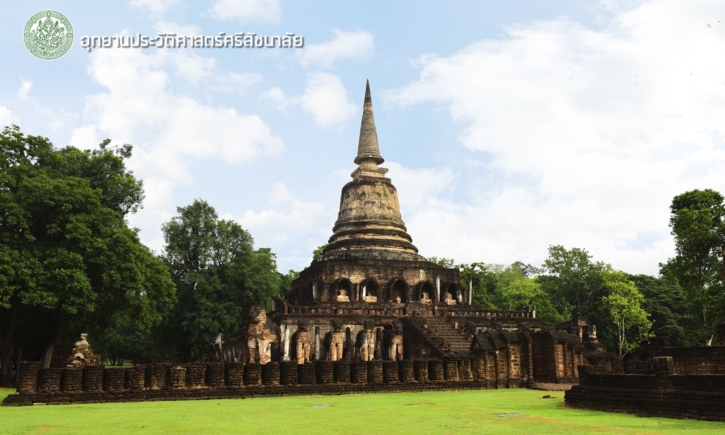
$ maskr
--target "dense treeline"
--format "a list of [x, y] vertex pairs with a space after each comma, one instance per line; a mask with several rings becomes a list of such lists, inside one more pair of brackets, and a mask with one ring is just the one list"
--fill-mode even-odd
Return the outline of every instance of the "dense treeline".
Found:
[[[201, 199], [177, 210], [177, 215], [162, 226], [165, 242], [163, 251], [157, 255], [140, 242], [137, 229], [129, 228], [125, 217], [142, 207], [143, 185], [125, 166], [132, 153], [131, 145], [113, 146], [106, 140], [95, 150], [80, 150], [70, 146], [58, 150], [44, 137], [25, 135], [14, 125], [0, 133], [0, 385], [12, 384], [14, 367], [22, 360], [50, 360], [54, 345], [65, 345], [75, 340], [80, 332], [89, 332], [94, 350], [115, 365], [127, 360], [178, 361], [205, 360], [209, 343], [217, 333], [232, 335], [245, 320], [249, 306], [259, 304], [273, 310], [299, 273], [278, 273], [274, 254], [268, 248], [255, 248], [252, 236], [234, 221], [220, 219], [213, 207]], [[599, 339], [610, 349], [625, 353], [634, 351], [642, 340], [654, 335], [670, 335], [673, 344], [682, 346], [708, 343], [725, 314], [725, 208], [723, 196], [712, 190], [696, 190], [679, 195], [672, 201], [670, 226], [675, 239], [677, 256], [660, 266], [660, 276], [630, 275], [594, 259], [585, 249], [550, 246], [547, 258], [539, 268], [518, 262], [507, 266], [481, 263], [459, 264], [447, 258], [431, 258], [435, 263], [461, 269], [461, 285], [474, 284], [474, 304], [487, 308], [506, 309], [536, 308], [537, 316], [546, 323], [561, 322], [580, 312], [597, 325]], [[312, 253], [316, 259], [324, 246]]]
[[539, 268], [518, 262], [509, 266], [481, 263], [459, 264], [448, 258], [430, 258], [445, 267], [458, 267], [461, 272], [461, 285], [466, 286], [472, 277], [474, 291], [473, 304], [492, 309], [509, 309], [536, 308], [537, 316], [547, 323], [557, 323], [579, 312], [596, 324], [600, 341], [612, 350], [617, 349], [622, 354], [634, 351], [643, 339], [654, 336], [669, 336], [674, 346], [688, 346], [709, 344], [713, 341], [717, 324], [725, 319], [725, 198], [717, 192], [709, 189], [688, 191], [674, 198], [671, 207], [670, 227], [675, 238], [676, 256], [660, 266], [660, 276], [634, 275], [615, 270], [609, 264], [594, 261], [586, 250], [577, 248], [567, 249], [561, 246], [550, 246], [548, 257]]
[[234, 222], [219, 219], [214, 209], [202, 200], [178, 209], [178, 215], [164, 225], [165, 248], [158, 256], [140, 242], [137, 229], [129, 228], [125, 217], [141, 208], [144, 196], [143, 185], [124, 165], [132, 152], [131, 145], [111, 146], [108, 139], [95, 150], [80, 150], [70, 146], [58, 149], [46, 138], [23, 134], [15, 125], [0, 132], [0, 386], [13, 383], [13, 370], [21, 360], [42, 360], [49, 363], [54, 345], [66, 345], [76, 340], [80, 332], [88, 332], [95, 352], [103, 355], [114, 365], [129, 359], [147, 358], [152, 360], [181, 361], [206, 358], [208, 344], [216, 333], [233, 334], [252, 304], [261, 304], [269, 309], [295, 275], [278, 273], [274, 254], [267, 248], [254, 249], [251, 235]]
[[95, 335], [111, 327], [116, 316], [125, 316], [133, 330], [147, 332], [158, 325], [175, 302], [175, 287], [164, 261], [140, 242], [136, 230], [128, 227], [124, 217], [140, 208], [143, 197], [142, 185], [125, 167], [125, 160], [131, 156], [131, 145], [109, 148], [109, 141], [104, 141], [97, 150], [84, 151], [71, 147], [56, 150], [47, 138], [23, 135], [16, 126], [0, 132], [0, 365], [0, 383], [8, 385], [12, 380], [13, 367], [21, 360], [42, 358], [48, 364], [53, 344], [74, 339], [82, 331]]

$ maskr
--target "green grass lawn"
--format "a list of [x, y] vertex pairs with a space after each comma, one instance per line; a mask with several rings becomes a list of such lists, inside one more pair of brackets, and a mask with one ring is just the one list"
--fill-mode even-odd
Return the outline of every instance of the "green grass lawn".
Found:
[[[547, 392], [517, 389], [446, 392], [376, 394], [216, 400], [18, 407], [0, 407], [0, 434], [168, 434], [224, 434], [231, 433], [254, 434], [331, 434], [394, 434], [398, 433], [437, 434], [486, 433], [497, 434], [680, 434], [725, 434], [725, 423], [643, 417], [563, 408], [563, 392]], [[0, 401], [13, 390], [0, 388]], [[524, 414], [520, 416], [500, 417], [495, 414]], [[542, 399], [544, 394], [550, 394], [552, 399]]]

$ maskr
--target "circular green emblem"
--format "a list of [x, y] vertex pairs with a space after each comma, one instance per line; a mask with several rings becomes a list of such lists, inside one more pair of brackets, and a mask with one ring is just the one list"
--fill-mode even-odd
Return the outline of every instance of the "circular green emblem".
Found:
[[49, 60], [57, 59], [62, 56], [69, 50], [73, 40], [73, 29], [68, 19], [63, 15], [55, 11], [47, 10], [35, 14], [27, 22], [24, 29], [24, 41], [26, 46], [31, 53], [40, 59]]

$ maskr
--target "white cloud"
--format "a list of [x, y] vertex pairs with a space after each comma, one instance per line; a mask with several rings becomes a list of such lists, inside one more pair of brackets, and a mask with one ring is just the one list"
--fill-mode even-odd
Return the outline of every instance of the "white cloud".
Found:
[[187, 168], [190, 159], [219, 159], [230, 164], [246, 164], [265, 156], [278, 155], [284, 147], [281, 139], [272, 133], [268, 125], [257, 115], [240, 113], [233, 108], [204, 104], [190, 97], [174, 93], [171, 88], [169, 75], [164, 68], [172, 64], [172, 59], [162, 51], [146, 54], [139, 50], [100, 50], [90, 55], [89, 76], [104, 88], [104, 92], [87, 96], [85, 111], [86, 125], [73, 131], [73, 142], [78, 141], [78, 146], [93, 146], [100, 136], [113, 138], [114, 143], [130, 143], [134, 145], [134, 156], [128, 165], [144, 180], [147, 194], [144, 211], [130, 219], [135, 223], [142, 222], [145, 236], [153, 238], [151, 245], [156, 248], [160, 247], [159, 227], [162, 219], [167, 218], [173, 210], [171, 195], [178, 184], [194, 182], [193, 176]]
[[215, 76], [215, 71], [217, 70], [216, 59], [212, 57], [206, 57], [200, 56], [194, 52], [189, 50], [180, 50], [176, 51], [169, 51], [160, 53], [175, 69], [176, 75], [193, 83], [198, 83], [203, 80], [207, 80]]
[[242, 73], [228, 72], [227, 74], [218, 78], [214, 87], [215, 90], [226, 91], [233, 91], [242, 94], [244, 94], [248, 88], [255, 84], [260, 82], [263, 78], [262, 74], [254, 73]]
[[287, 97], [280, 88], [274, 87], [259, 95], [259, 99], [268, 102], [278, 109], [284, 111], [290, 105], [298, 105], [304, 110], [313, 115], [315, 121], [318, 126], [325, 128], [342, 125], [354, 117], [357, 112], [357, 106], [350, 102], [344, 85], [339, 77], [328, 73], [316, 72], [307, 75], [305, 94], [295, 97]]
[[101, 141], [99, 134], [95, 125], [87, 125], [85, 126], [76, 128], [72, 130], [70, 144], [81, 149], [95, 149]]
[[368, 58], [372, 55], [374, 44], [374, 37], [371, 33], [363, 31], [345, 32], [334, 28], [335, 38], [328, 42], [308, 45], [302, 50], [296, 53], [301, 64], [306, 67], [310, 65], [316, 64], [324, 68], [331, 68], [338, 59], [350, 59], [363, 60]]
[[316, 72], [308, 75], [306, 91], [299, 99], [302, 108], [312, 114], [317, 124], [324, 128], [333, 126], [343, 124], [352, 119], [357, 111], [357, 106], [351, 103], [348, 99], [346, 89], [339, 77], [331, 74]]
[[[274, 204], [273, 208], [257, 212], [250, 210], [246, 211], [237, 221], [254, 235], [256, 246], [274, 246], [277, 253], [281, 253], [278, 260], [282, 271], [288, 267], [297, 267], [301, 264], [309, 263], [311, 253], [320, 243], [329, 237], [329, 228], [322, 223], [327, 221], [327, 212], [323, 204], [315, 202], [305, 202], [295, 197], [284, 183], [280, 182], [273, 185], [268, 202]], [[232, 215], [226, 215], [221, 217], [229, 219]], [[305, 245], [306, 249], [294, 248]]]
[[[78, 115], [70, 113], [61, 108], [50, 109], [42, 104], [37, 98], [30, 94], [33, 86], [33, 82], [24, 78], [21, 75], [21, 84], [17, 91], [17, 95], [23, 102], [22, 106], [18, 108], [23, 113], [28, 113], [32, 115], [31, 118], [43, 121], [47, 123], [47, 127], [52, 131], [56, 131], [64, 128], [69, 122], [73, 122]], [[19, 118], [8, 110], [5, 117], [10, 122], [17, 123]]]
[[253, 21], [277, 23], [281, 18], [282, 10], [278, 0], [213, 0], [211, 7], [206, 13], [217, 20], [226, 21], [232, 20], [244, 23]]
[[294, 198], [292, 194], [289, 190], [284, 183], [280, 182], [274, 184], [269, 198], [269, 202], [273, 203], [288, 202], [294, 200]]
[[18, 123], [18, 118], [14, 115], [12, 111], [6, 107], [0, 104], [0, 128], [7, 126], [11, 124]]
[[169, 10], [172, 6], [178, 3], [178, 0], [130, 0], [129, 4], [134, 7], [147, 10], [153, 14], [162, 14]]
[[282, 90], [278, 87], [274, 87], [263, 93], [259, 95], [259, 99], [263, 101], [267, 101], [279, 110], [285, 111], [287, 106], [290, 102]]
[[456, 176], [450, 167], [434, 168], [407, 168], [395, 162], [386, 162], [385, 166], [389, 169], [388, 177], [392, 179], [399, 193], [399, 198], [402, 212], [409, 208], [414, 209], [423, 206], [428, 205], [431, 198], [435, 198], [445, 192], [450, 190], [452, 184]]
[[29, 98], [29, 92], [32, 87], [33, 83], [32, 81], [28, 80], [25, 79], [21, 77], [21, 86], [18, 90], [17, 93], [20, 98], [25, 100]]
[[467, 148], [486, 156], [485, 174], [471, 174], [466, 200], [454, 200], [445, 192], [428, 198], [405, 220], [414, 235], [423, 255], [450, 256], [463, 261], [511, 262], [518, 260], [541, 264], [548, 245], [557, 244], [587, 248], [600, 260], [612, 262], [614, 266], [632, 272], [657, 273], [657, 264], [673, 254], [668, 225], [668, 207], [673, 196], [694, 187], [725, 190], [725, 84], [722, 80], [725, 58], [714, 54], [725, 52], [725, 33], [704, 26], [709, 16], [725, 16], [725, 6], [708, 2], [686, 2], [655, 1], [618, 14], [603, 30], [593, 30], [564, 18], [508, 27], [504, 39], [478, 41], [447, 57], [427, 55], [417, 61], [422, 70], [419, 79], [386, 95], [386, 100], [404, 106], [433, 101], [447, 107], [453, 120], [461, 126], [460, 141]]

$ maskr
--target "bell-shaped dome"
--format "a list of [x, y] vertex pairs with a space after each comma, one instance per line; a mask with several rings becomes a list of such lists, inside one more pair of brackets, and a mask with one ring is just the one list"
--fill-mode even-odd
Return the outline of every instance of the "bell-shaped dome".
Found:
[[412, 243], [401, 216], [397, 191], [390, 179], [385, 177], [387, 169], [378, 167], [384, 160], [380, 154], [373, 113], [369, 83], [367, 82], [357, 155], [354, 162], [360, 166], [351, 175], [353, 180], [345, 185], [342, 190], [339, 213], [329, 243], [320, 260], [350, 258], [375, 258], [426, 261], [422, 256], [417, 255], [418, 250]]

